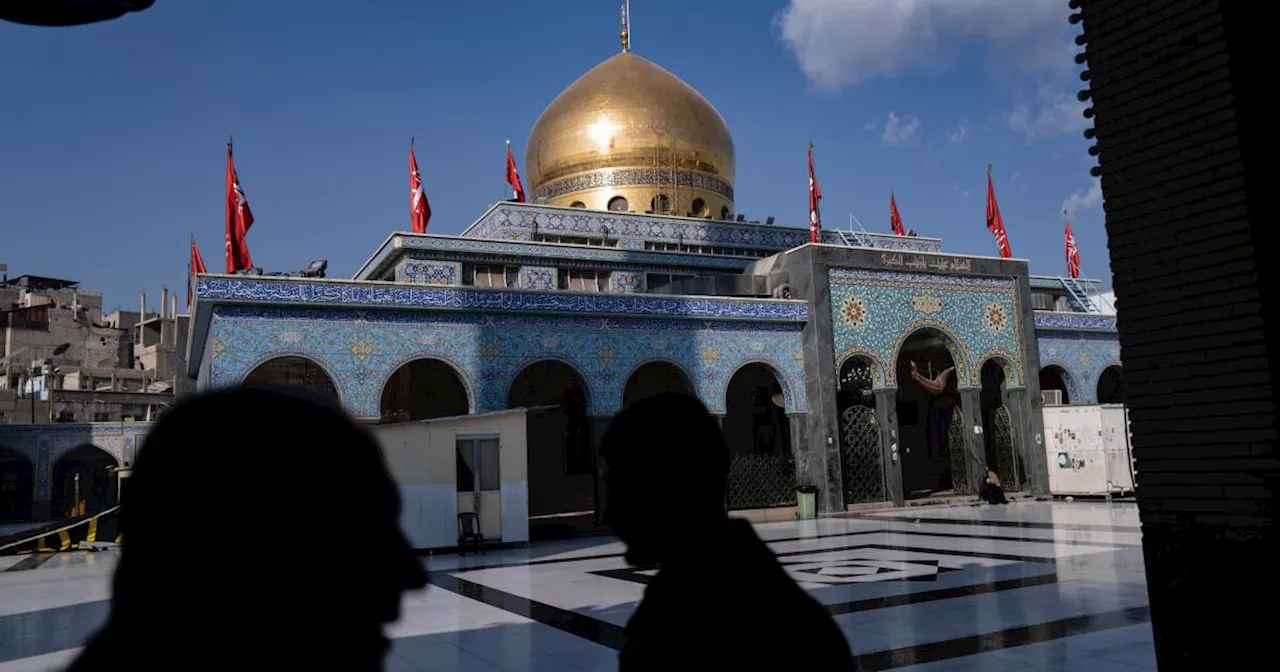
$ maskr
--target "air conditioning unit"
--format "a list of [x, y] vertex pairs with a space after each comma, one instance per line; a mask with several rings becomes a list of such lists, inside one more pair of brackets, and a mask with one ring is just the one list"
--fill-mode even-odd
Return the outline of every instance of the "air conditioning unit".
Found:
[[1043, 406], [1054, 406], [1063, 404], [1061, 390], [1041, 390], [1041, 400]]

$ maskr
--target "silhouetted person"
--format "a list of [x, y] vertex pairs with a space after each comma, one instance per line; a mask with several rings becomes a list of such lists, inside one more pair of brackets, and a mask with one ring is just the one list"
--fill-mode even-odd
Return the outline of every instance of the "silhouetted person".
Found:
[[846, 639], [826, 610], [793, 581], [747, 521], [728, 518], [724, 501], [729, 455], [719, 424], [698, 400], [682, 394], [664, 394], [640, 401], [616, 416], [602, 443], [609, 497], [604, 520], [627, 546], [626, 559], [631, 565], [660, 567], [626, 627], [626, 643], [620, 654], [620, 672], [694, 670], [853, 670], [855, 662]]
[[164, 415], [148, 435], [138, 455], [120, 511], [122, 546], [107, 624], [93, 638], [69, 670], [380, 670], [388, 644], [381, 628], [398, 619], [402, 592], [425, 587], [426, 577], [399, 529], [399, 494], [374, 440], [336, 407], [298, 392], [258, 388], [216, 392], [180, 404]]

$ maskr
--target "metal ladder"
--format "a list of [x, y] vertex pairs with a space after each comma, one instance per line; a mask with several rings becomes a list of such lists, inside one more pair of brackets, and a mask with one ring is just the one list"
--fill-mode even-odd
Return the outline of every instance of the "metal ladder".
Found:
[[856, 231], [846, 231], [837, 229], [837, 233], [842, 241], [846, 246], [857, 247], [875, 247], [874, 241], [864, 234]]
[[1060, 281], [1073, 300], [1086, 312], [1090, 313], [1097, 312], [1097, 310], [1081, 283], [1076, 278], [1060, 277]]

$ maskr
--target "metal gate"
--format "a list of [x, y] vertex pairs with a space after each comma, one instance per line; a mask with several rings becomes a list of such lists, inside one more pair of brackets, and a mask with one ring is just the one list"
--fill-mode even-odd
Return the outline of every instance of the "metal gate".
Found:
[[727, 507], [731, 510], [756, 509], [792, 506], [797, 505], [795, 464], [791, 454], [749, 454], [745, 455], [731, 455], [726, 490]]
[[974, 492], [970, 483], [970, 476], [966, 458], [965, 425], [963, 414], [959, 406], [953, 406], [948, 431], [948, 448], [950, 453], [953, 487], [955, 494], [970, 494]]
[[874, 408], [863, 405], [851, 405], [841, 412], [841, 462], [844, 498], [846, 503], [877, 502], [886, 500], [880, 432]]
[[991, 433], [986, 444], [987, 467], [996, 473], [1005, 489], [1012, 490], [1020, 489], [1017, 451], [1013, 438], [1011, 414], [1006, 406], [1000, 405], [992, 410]]

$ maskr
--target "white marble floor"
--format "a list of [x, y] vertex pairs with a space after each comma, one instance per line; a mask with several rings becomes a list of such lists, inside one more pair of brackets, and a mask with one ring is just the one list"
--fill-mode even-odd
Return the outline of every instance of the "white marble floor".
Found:
[[[1136, 506], [1129, 504], [1027, 502], [1001, 507], [924, 508], [818, 521], [761, 524], [756, 527], [795, 578], [829, 609], [868, 670], [1075, 670], [1133, 672], [1155, 669]], [[630, 570], [621, 558], [622, 545], [607, 538], [545, 543], [478, 556], [441, 555], [425, 558], [434, 585], [403, 600], [402, 619], [389, 629], [395, 643], [387, 661], [387, 670], [505, 670], [613, 670], [623, 626], [641, 597], [649, 573]], [[57, 554], [48, 559], [0, 557], [0, 672], [59, 669], [104, 618], [114, 552]]]

